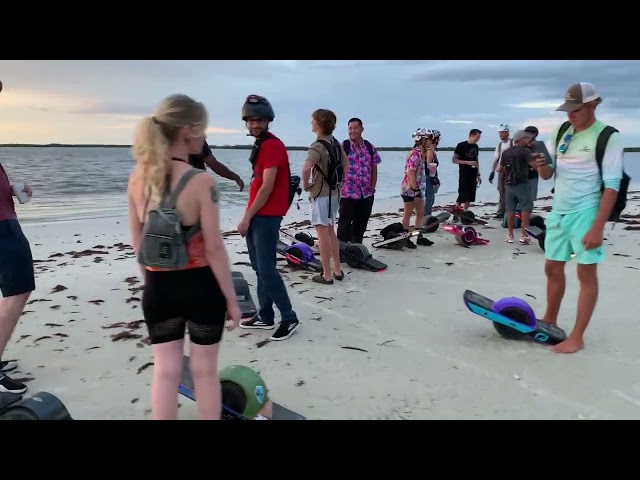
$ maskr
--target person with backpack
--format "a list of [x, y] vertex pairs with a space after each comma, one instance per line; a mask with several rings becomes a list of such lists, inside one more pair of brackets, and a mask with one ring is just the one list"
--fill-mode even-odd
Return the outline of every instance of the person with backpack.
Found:
[[341, 269], [340, 258], [339, 242], [334, 229], [337, 221], [337, 215], [340, 202], [340, 191], [345, 174], [349, 167], [349, 160], [341, 144], [333, 135], [337, 122], [336, 116], [331, 110], [319, 109], [312, 113], [312, 130], [318, 138], [310, 145], [302, 171], [303, 189], [309, 193], [311, 204], [311, 223], [316, 229], [320, 253], [320, 258], [323, 268], [323, 273], [311, 277], [314, 282], [324, 284], [333, 284], [335, 279], [341, 281], [345, 278]]
[[185, 330], [189, 330], [190, 346], [190, 366], [197, 393], [197, 409], [201, 419], [217, 420], [221, 418], [221, 395], [218, 368], [219, 345], [225, 328], [232, 331], [238, 324], [241, 317], [231, 273], [230, 262], [220, 230], [219, 194], [215, 178], [188, 164], [189, 154], [201, 152], [209, 117], [204, 105], [185, 95], [168, 96], [160, 104], [153, 115], [143, 118], [138, 124], [132, 150], [136, 165], [128, 184], [129, 223], [133, 247], [142, 270], [144, 282], [142, 309], [153, 351], [154, 363], [151, 401], [152, 417], [158, 420], [175, 420], [178, 416], [178, 387], [182, 378]]
[[342, 146], [349, 159], [349, 164], [345, 172], [345, 177], [342, 183], [337, 234], [337, 238], [343, 242], [362, 243], [368, 224], [372, 210], [377, 179], [377, 168], [381, 162], [381, 158], [375, 147], [367, 140], [362, 137], [364, 129], [361, 118], [351, 118], [348, 123], [348, 132], [349, 138], [343, 141]]
[[556, 109], [567, 113], [568, 121], [551, 133], [548, 149], [553, 158], [553, 165], [547, 165], [544, 157], [537, 160], [538, 174], [545, 180], [555, 177], [555, 193], [551, 210], [546, 218], [545, 251], [545, 272], [547, 279], [547, 304], [543, 320], [553, 325], [558, 325], [558, 316], [565, 290], [565, 266], [574, 254], [577, 264], [577, 275], [580, 285], [575, 325], [566, 340], [553, 347], [555, 352], [569, 354], [584, 349], [584, 335], [593, 314], [598, 296], [598, 265], [605, 260], [605, 250], [603, 242], [603, 230], [608, 221], [617, 217], [625, 206], [629, 177], [623, 172], [623, 147], [618, 131], [596, 119], [596, 110], [602, 99], [594, 85], [587, 83], [576, 83], [568, 88], [565, 94], [565, 102]]
[[[511, 130], [509, 124], [500, 124], [498, 130], [500, 141], [495, 150], [494, 159], [491, 171], [488, 177], [489, 184], [493, 184], [496, 170], [500, 164], [501, 156], [511, 147], [513, 147], [514, 142], [510, 135]], [[503, 218], [506, 210], [505, 199], [505, 185], [503, 176], [498, 173], [498, 184], [497, 188], [499, 193], [499, 199], [498, 208], [495, 217], [498, 218]]]
[[242, 108], [242, 118], [245, 122], [250, 136], [256, 138], [250, 159], [253, 173], [249, 191], [249, 201], [243, 217], [237, 228], [239, 233], [246, 238], [251, 265], [257, 276], [257, 288], [259, 311], [254, 317], [241, 323], [240, 327], [244, 329], [255, 329], [270, 330], [276, 328], [274, 305], [280, 310], [281, 320], [276, 330], [269, 339], [276, 341], [286, 340], [295, 332], [299, 325], [299, 321], [293, 308], [283, 279], [277, 267], [277, 243], [280, 238], [280, 229], [283, 218], [287, 213], [299, 184], [292, 180], [286, 147], [281, 140], [269, 131], [269, 125], [275, 118], [275, 113], [269, 101], [264, 97], [257, 95], [249, 95]]
[[508, 234], [505, 241], [512, 244], [514, 240], [514, 223], [516, 206], [520, 208], [522, 233], [519, 240], [520, 244], [527, 245], [531, 243], [526, 229], [530, 226], [530, 218], [533, 208], [533, 201], [531, 189], [529, 182], [529, 172], [536, 164], [536, 158], [531, 150], [531, 144], [533, 136], [529, 133], [521, 130], [516, 132], [513, 136], [513, 145], [501, 155], [498, 172], [504, 183], [504, 198], [507, 221]]

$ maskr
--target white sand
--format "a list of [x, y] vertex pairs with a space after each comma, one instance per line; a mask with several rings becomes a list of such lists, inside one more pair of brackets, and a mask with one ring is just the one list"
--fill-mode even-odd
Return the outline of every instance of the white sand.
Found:
[[[456, 245], [453, 237], [441, 231], [429, 236], [436, 245], [401, 251], [377, 250], [373, 255], [389, 265], [387, 272], [373, 273], [345, 268], [346, 280], [331, 286], [317, 285], [300, 277], [311, 275], [298, 272], [285, 275], [294, 307], [303, 324], [289, 340], [256, 346], [272, 333], [237, 329], [224, 337], [220, 364], [247, 364], [260, 371], [269, 386], [273, 399], [314, 419], [640, 419], [640, 396], [637, 317], [630, 300], [637, 292], [640, 264], [637, 252], [639, 232], [624, 231], [622, 223], [606, 231], [608, 258], [600, 270], [601, 290], [599, 303], [586, 338], [586, 349], [574, 355], [558, 355], [537, 344], [503, 340], [488, 321], [467, 311], [461, 297], [467, 287], [493, 298], [513, 295], [525, 298], [541, 316], [545, 305], [544, 255], [537, 245], [504, 244], [504, 231], [496, 220], [490, 220], [490, 228], [478, 227], [491, 244], [464, 249]], [[4, 358], [19, 358], [21, 369], [15, 378], [27, 378], [31, 394], [43, 389], [61, 397], [75, 419], [150, 419], [150, 384], [153, 367], [139, 370], [153, 360], [151, 348], [141, 341], [147, 336], [145, 327], [104, 329], [108, 324], [141, 321], [140, 296], [125, 279], [140, 275], [129, 248], [122, 251], [112, 245], [129, 242], [126, 218], [25, 226], [37, 263], [37, 288]], [[574, 263], [568, 267], [568, 285], [559, 323], [569, 331], [573, 325], [578, 288]], [[227, 246], [233, 262], [248, 262], [244, 239], [229, 237]], [[195, 403], [181, 397], [181, 419], [197, 419]], [[368, 235], [376, 237], [379, 229], [397, 218], [372, 218]], [[401, 202], [376, 203], [374, 212], [397, 212]], [[285, 224], [308, 217], [304, 207], [298, 212], [293, 206]], [[255, 273], [247, 266], [234, 266], [248, 277], [255, 298]], [[74, 258], [67, 251], [99, 250], [107, 253]], [[127, 331], [140, 337], [112, 342], [112, 335]], [[234, 212], [225, 214], [226, 229], [235, 229]], [[636, 199], [625, 213], [640, 213]], [[56, 284], [68, 288], [51, 294]]]

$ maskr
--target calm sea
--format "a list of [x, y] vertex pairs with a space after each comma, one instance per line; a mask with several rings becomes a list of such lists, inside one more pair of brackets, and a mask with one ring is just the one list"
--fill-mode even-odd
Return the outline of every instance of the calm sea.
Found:
[[[19, 215], [25, 223], [96, 218], [125, 215], [127, 210], [126, 189], [129, 174], [135, 165], [128, 148], [74, 148], [54, 147], [44, 148], [0, 147], [0, 161], [13, 181], [28, 181], [35, 192], [31, 203], [20, 206]], [[222, 178], [219, 182], [222, 193], [222, 208], [243, 207], [247, 202], [251, 171], [248, 159], [250, 150], [214, 150], [215, 157], [241, 175], [246, 184], [245, 191], [239, 192], [234, 182]], [[383, 162], [379, 167], [379, 176], [376, 199], [398, 198], [402, 178], [406, 151], [381, 152]], [[442, 184], [435, 203], [453, 202], [457, 194], [457, 167], [450, 161], [452, 152], [444, 151], [439, 154], [440, 163], [439, 174]], [[478, 191], [477, 201], [497, 199], [496, 185], [490, 185], [487, 179], [494, 152], [481, 152], [480, 159], [483, 182]], [[625, 168], [631, 177], [634, 188], [640, 187], [640, 153], [626, 153], [625, 158]], [[289, 151], [292, 172], [300, 172], [306, 156], [305, 151]], [[552, 181], [540, 181], [539, 196], [549, 195]]]

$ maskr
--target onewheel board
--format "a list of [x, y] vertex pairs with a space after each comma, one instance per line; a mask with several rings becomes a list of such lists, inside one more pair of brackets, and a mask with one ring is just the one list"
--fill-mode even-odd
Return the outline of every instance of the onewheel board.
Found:
[[277, 403], [272, 402], [272, 420], [306, 420], [305, 417]]
[[18, 402], [23, 396], [19, 394], [5, 393], [0, 393], [0, 413], [12, 405]]
[[232, 274], [237, 301], [242, 314], [242, 318], [251, 318], [257, 314], [257, 309], [251, 294], [248, 282], [246, 280], [241, 272], [233, 271]]

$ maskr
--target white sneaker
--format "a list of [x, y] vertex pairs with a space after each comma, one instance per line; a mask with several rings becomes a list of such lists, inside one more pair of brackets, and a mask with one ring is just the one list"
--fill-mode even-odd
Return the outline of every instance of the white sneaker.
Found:
[[519, 241], [521, 244], [528, 245], [531, 243], [530, 237], [526, 235], [520, 237]]
[[505, 239], [505, 242], [509, 243], [513, 243], [514, 241], [514, 236], [512, 235], [507, 235]]

